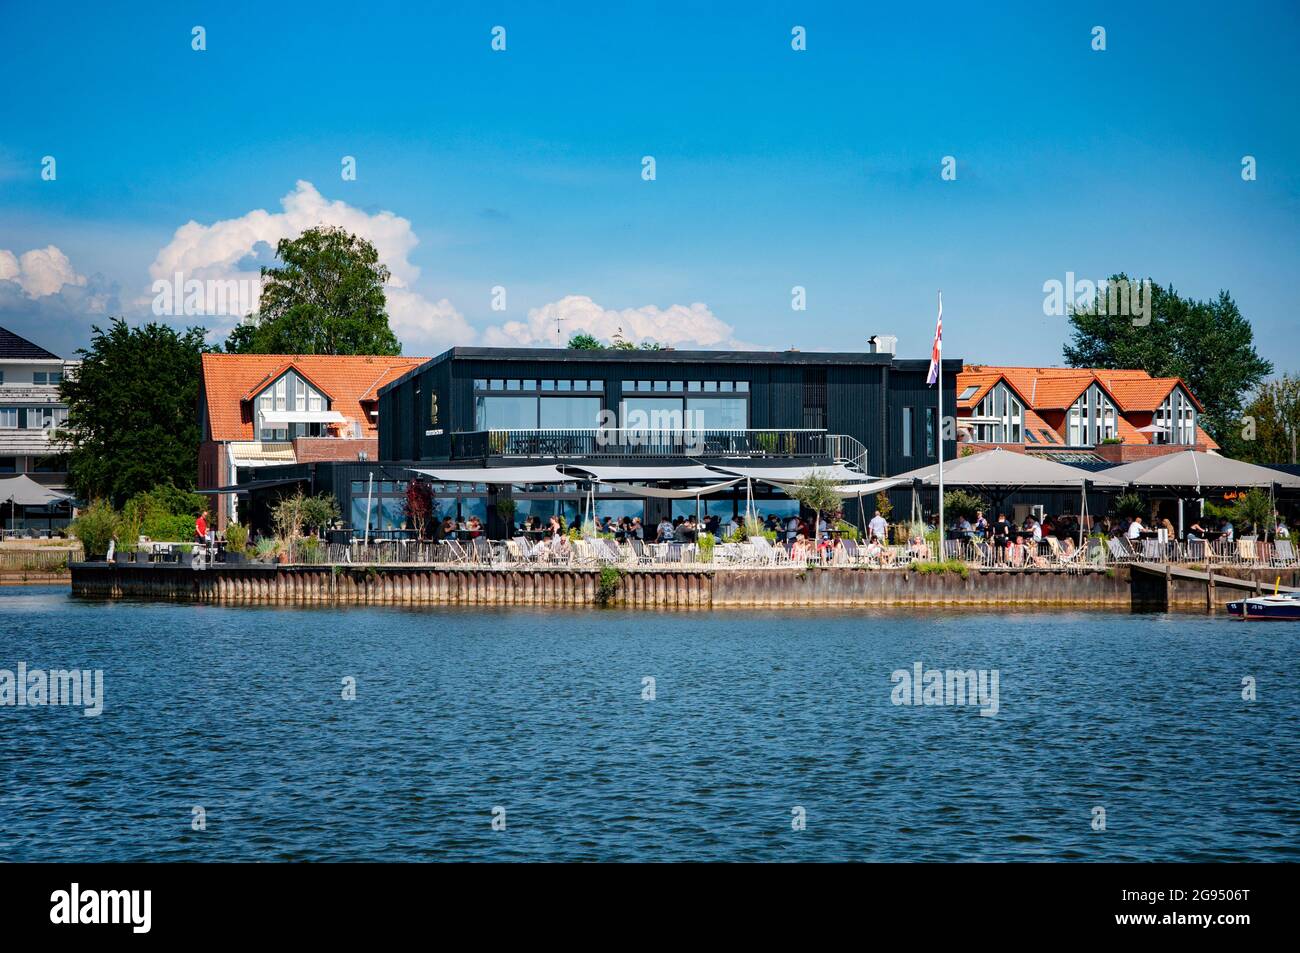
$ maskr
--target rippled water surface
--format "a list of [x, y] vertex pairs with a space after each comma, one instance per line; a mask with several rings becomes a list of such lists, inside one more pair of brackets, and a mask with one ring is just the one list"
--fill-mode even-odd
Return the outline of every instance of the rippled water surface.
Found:
[[[1222, 617], [1074, 613], [868, 612], [725, 612], [686, 614], [579, 611], [232, 608], [81, 602], [59, 589], [0, 588], [0, 668], [86, 668], [104, 671], [106, 707], [98, 718], [70, 708], [0, 707], [0, 860], [1047, 860], [1300, 860], [1300, 682], [1296, 678], [1300, 626], [1234, 624]], [[999, 712], [982, 718], [976, 708], [894, 706], [891, 673], [920, 661], [926, 667], [998, 670]], [[1256, 679], [1257, 701], [1241, 698], [1245, 676]], [[791, 830], [794, 807], [806, 809], [807, 829]], [[195, 806], [206, 811], [206, 831], [190, 829]], [[340, 697], [347, 675], [356, 679], [356, 701]], [[505, 831], [491, 829], [496, 807], [505, 808]], [[1092, 830], [1097, 806], [1106, 811], [1106, 831]], [[655, 700], [642, 700], [646, 676], [654, 677]]]

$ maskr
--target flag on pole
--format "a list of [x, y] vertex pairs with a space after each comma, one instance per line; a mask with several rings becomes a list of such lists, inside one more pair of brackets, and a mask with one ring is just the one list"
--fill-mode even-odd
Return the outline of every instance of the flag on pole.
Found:
[[935, 335], [932, 346], [932, 350], [927, 379], [927, 385], [934, 385], [938, 380], [942, 346], [942, 299], [940, 294], [938, 308], [938, 318]]

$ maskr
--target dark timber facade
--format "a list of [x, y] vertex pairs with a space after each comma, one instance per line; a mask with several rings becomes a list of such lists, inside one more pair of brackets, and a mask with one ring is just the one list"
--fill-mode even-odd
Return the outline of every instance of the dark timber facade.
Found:
[[[405, 373], [380, 389], [378, 397], [378, 458], [372, 462], [318, 463], [240, 473], [246, 517], [256, 528], [268, 522], [267, 505], [295, 483], [308, 492], [329, 492], [338, 499], [344, 522], [358, 533], [368, 524], [373, 534], [404, 528], [403, 504], [412, 467], [439, 470], [444, 478], [432, 483], [439, 517], [480, 518], [494, 537], [510, 531], [496, 505], [507, 495], [514, 501], [514, 521], [557, 514], [573, 522], [591, 485], [576, 476], [568, 483], [513, 485], [454, 481], [446, 471], [545, 465], [652, 467], [703, 465], [787, 468], [837, 464], [879, 477], [896, 474], [935, 462], [941, 436], [937, 389], [926, 385], [928, 360], [901, 360], [889, 353], [848, 353], [455, 348]], [[648, 527], [660, 519], [695, 511], [696, 501], [637, 496], [635, 486], [596, 485], [598, 516], [640, 516]], [[799, 506], [774, 487], [757, 480], [751, 485], [759, 512], [784, 517]], [[744, 485], [704, 498], [703, 509], [724, 519], [745, 512]], [[960, 360], [944, 361], [944, 407], [951, 417]], [[951, 429], [944, 454], [956, 454]], [[844, 515], [855, 522], [871, 516], [853, 511]], [[896, 505], [905, 505], [911, 491], [897, 493]]]
[[[491, 348], [454, 348], [394, 381], [379, 392], [379, 442], [381, 459], [481, 466], [520, 463], [709, 463], [748, 457], [755, 465], [848, 462], [875, 476], [902, 472], [934, 461], [940, 435], [936, 388], [926, 386], [927, 360], [901, 360], [890, 354], [777, 352], [574, 350]], [[692, 448], [654, 426], [654, 413], [677, 409], [697, 413], [686, 425], [702, 439]], [[612, 412], [620, 432], [600, 441], [591, 410]], [[953, 408], [959, 359], [945, 361], [945, 407]], [[646, 412], [649, 426], [637, 428], [636, 409]], [[947, 454], [955, 453], [955, 442], [947, 441]]]

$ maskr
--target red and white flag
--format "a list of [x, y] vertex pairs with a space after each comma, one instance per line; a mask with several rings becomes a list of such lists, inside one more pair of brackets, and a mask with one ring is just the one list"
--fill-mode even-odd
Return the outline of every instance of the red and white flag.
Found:
[[942, 343], [942, 297], [940, 293], [938, 308], [938, 318], [935, 335], [932, 346], [932, 350], [927, 379], [927, 385], [933, 385], [937, 383], [939, 372], [939, 363], [941, 359]]

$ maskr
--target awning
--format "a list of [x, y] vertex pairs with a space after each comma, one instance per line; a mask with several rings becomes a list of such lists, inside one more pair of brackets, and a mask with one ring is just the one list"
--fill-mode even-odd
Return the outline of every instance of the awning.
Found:
[[584, 477], [568, 475], [561, 472], [553, 465], [539, 466], [516, 467], [419, 469], [413, 467], [411, 472], [417, 473], [439, 482], [499, 484], [560, 483], [584, 480]]
[[283, 442], [240, 441], [229, 443], [228, 450], [230, 460], [236, 467], [253, 467], [271, 465], [291, 464], [296, 462], [296, 457], [292, 443]]
[[[988, 451], [976, 452], [944, 463], [944, 488], [971, 487], [994, 489], [1055, 488], [1079, 488], [1085, 479], [1096, 487], [1123, 487], [1127, 481], [1112, 477], [1113, 470], [1094, 472], [1080, 469], [1040, 457], [995, 448]], [[891, 477], [907, 484], [917, 479], [926, 487], [938, 485], [938, 464], [933, 464]]]
[[625, 492], [632, 495], [643, 495], [648, 497], [668, 499], [682, 499], [706, 496], [732, 487], [742, 482], [742, 477], [727, 481], [693, 488], [678, 489], [638, 486], [619, 487]]
[[779, 467], [746, 467], [726, 465], [716, 465], [711, 467], [713, 471], [774, 483], [795, 483], [805, 479], [811, 474], [815, 473], [819, 476], [841, 483], [856, 481], [871, 481], [872, 477], [836, 464], [824, 466]]
[[1199, 490], [1208, 487], [1228, 489], [1246, 487], [1266, 488], [1275, 484], [1288, 489], [1300, 489], [1300, 476], [1226, 457], [1193, 450], [1184, 450], [1114, 467], [1103, 472], [1106, 477], [1139, 487]]
[[67, 502], [71, 499], [69, 495], [53, 490], [31, 479], [24, 474], [0, 480], [0, 504], [11, 504], [21, 506], [46, 506], [53, 503]]
[[326, 411], [261, 411], [259, 415], [264, 424], [314, 423], [343, 423], [346, 419], [340, 412], [333, 410]]
[[214, 493], [218, 494], [231, 493], [244, 494], [256, 490], [262, 490], [285, 485], [311, 482], [309, 475], [295, 478], [285, 478], [258, 480], [212, 489], [199, 489], [194, 492], [201, 494]]
[[705, 466], [691, 465], [658, 467], [650, 466], [635, 466], [567, 465], [568, 470], [579, 470], [593, 478], [602, 482], [622, 481], [627, 482], [648, 482], [674, 480], [718, 480], [719, 471]]

